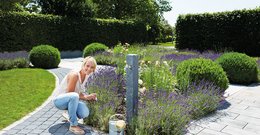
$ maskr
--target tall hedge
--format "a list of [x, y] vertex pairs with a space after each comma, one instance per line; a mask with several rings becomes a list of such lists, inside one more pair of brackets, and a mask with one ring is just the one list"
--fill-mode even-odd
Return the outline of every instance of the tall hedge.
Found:
[[200, 51], [209, 50], [230, 50], [245, 53], [252, 56], [260, 56], [260, 8], [249, 10], [237, 10], [230, 12], [223, 12], [208, 14], [210, 13], [200, 14], [192, 14], [182, 15], [178, 17], [176, 25], [176, 47], [179, 49], [187, 49], [185, 48], [200, 50]]
[[144, 24], [136, 22], [131, 21], [117, 20], [111, 20], [87, 18], [83, 19], [75, 19], [58, 16], [23, 13], [11, 12], [0, 12], [0, 52], [7, 51], [16, 51], [25, 50], [29, 51], [33, 46], [41, 44], [50, 44], [62, 51], [63, 50], [83, 50], [86, 44], [89, 44], [93, 42], [98, 42], [103, 43], [109, 46], [112, 46], [118, 43], [119, 41], [131, 43], [136, 42], [143, 42], [146, 38], [146, 28]]

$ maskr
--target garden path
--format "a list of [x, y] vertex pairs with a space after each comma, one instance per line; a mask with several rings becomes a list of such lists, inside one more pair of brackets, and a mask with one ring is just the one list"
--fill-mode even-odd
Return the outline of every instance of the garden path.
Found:
[[[68, 130], [69, 124], [68, 122], [63, 122], [64, 118], [61, 115], [63, 111], [59, 110], [55, 108], [52, 102], [50, 97], [38, 108], [33, 112], [22, 118], [21, 120], [17, 121], [0, 131], [0, 135], [40, 135], [73, 135], [73, 133]], [[77, 59], [62, 59], [59, 68], [51, 69], [47, 71], [49, 71], [55, 75], [56, 79], [56, 87], [68, 72], [72, 69], [76, 69], [81, 67], [81, 61], [84, 59], [80, 58], [75, 58]], [[85, 131], [86, 135], [104, 135], [105, 133], [96, 130], [91, 127], [80, 124], [80, 125]], [[82, 120], [78, 122], [82, 124]]]

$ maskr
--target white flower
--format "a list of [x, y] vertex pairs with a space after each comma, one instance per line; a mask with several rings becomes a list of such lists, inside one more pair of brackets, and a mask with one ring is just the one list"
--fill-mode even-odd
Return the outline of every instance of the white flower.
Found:
[[143, 64], [146, 62], [143, 60], [142, 59], [140, 63]]
[[125, 43], [125, 46], [128, 47], [131, 45], [129, 43]]
[[138, 81], [139, 86], [140, 85], [144, 84], [143, 83], [143, 82], [140, 78]]
[[110, 49], [108, 49], [107, 52], [111, 53], [114, 52]]
[[160, 62], [158, 61], [156, 61], [155, 64], [155, 66], [160, 66]]
[[147, 88], [143, 87], [138, 90], [143, 94], [145, 93], [146, 89]]
[[163, 62], [165, 66], [169, 66], [167, 62], [168, 61], [163, 61]]

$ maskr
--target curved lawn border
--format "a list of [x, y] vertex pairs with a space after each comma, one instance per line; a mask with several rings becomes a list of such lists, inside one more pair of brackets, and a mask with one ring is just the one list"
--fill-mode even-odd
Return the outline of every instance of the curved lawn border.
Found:
[[52, 93], [48, 98], [46, 101], [44, 101], [42, 105], [38, 107], [32, 112], [31, 112], [25, 116], [20, 119], [21, 120], [16, 121], [8, 126], [2, 129], [1, 128], [0, 134], [5, 131], [9, 130], [14, 127], [18, 125], [19, 124], [20, 124], [29, 118], [31, 117], [29, 116], [31, 116], [39, 111], [48, 104], [51, 100], [51, 98], [56, 89], [56, 88], [59, 84], [59, 79], [52, 71], [46, 70], [49, 72], [55, 77], [55, 87]]

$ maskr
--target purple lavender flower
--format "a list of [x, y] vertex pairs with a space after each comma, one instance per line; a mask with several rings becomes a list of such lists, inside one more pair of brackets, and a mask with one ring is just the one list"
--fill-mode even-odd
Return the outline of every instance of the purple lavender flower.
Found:
[[187, 95], [198, 92], [205, 94], [214, 95], [222, 96], [220, 95], [224, 93], [220, 93], [225, 90], [222, 90], [211, 82], [207, 81], [203, 79], [204, 80], [202, 80], [199, 82], [197, 82], [191, 83], [187, 89], [187, 93], [185, 94], [189, 94]]
[[210, 59], [214, 61], [216, 59], [219, 57], [221, 57], [219, 56], [223, 54], [219, 53], [216, 53], [208, 51], [209, 52], [205, 52], [201, 53], [201, 56], [204, 58]]
[[97, 53], [96, 51], [94, 55], [98, 55], [109, 56], [113, 56], [113, 53], [106, 51], [98, 51]]
[[97, 69], [94, 73], [90, 75], [87, 81], [86, 87], [97, 87], [97, 88], [110, 90], [116, 92], [121, 91], [118, 86], [126, 87], [125, 86], [125, 81], [122, 75], [118, 75], [115, 70], [116, 70], [115, 67], [107, 66], [103, 66], [98, 68]]
[[193, 58], [198, 58], [199, 56], [195, 54], [167, 54], [169, 55], [165, 55], [160, 58], [162, 59], [169, 60], [182, 61]]
[[258, 64], [259, 69], [260, 67], [260, 57], [257, 62]]
[[198, 58], [200, 57], [209, 59], [214, 60], [218, 58], [221, 54], [222, 53], [216, 53], [208, 51], [201, 53], [194, 51], [193, 50], [191, 54], [168, 54], [161, 57], [161, 59], [168, 60], [182, 61], [193, 58]]
[[24, 58], [28, 59], [28, 55], [29, 53], [25, 51], [18, 51], [16, 52], [8, 52], [0, 53], [0, 59], [11, 59], [20, 58]]
[[[181, 103], [176, 101], [183, 99], [184, 99], [182, 95], [179, 95], [174, 92], [159, 91], [149, 90], [142, 98], [146, 100], [143, 100], [142, 104], [139, 104], [139, 116], [141, 120], [142, 121], [139, 121], [141, 125], [149, 125], [149, 127], [145, 127], [144, 129], [140, 129], [140, 130], [144, 130], [148, 132], [148, 134], [161, 134], [168, 133], [180, 134], [184, 132], [185, 132], [185, 125], [190, 122], [188, 121], [190, 120], [188, 116], [189, 114], [185, 107], [184, 107], [178, 104]], [[173, 122], [176, 126], [170, 126]], [[188, 103], [186, 102], [180, 102], [183, 103]]]
[[205, 115], [213, 111], [215, 111], [220, 104], [219, 104], [221, 100], [222, 94], [220, 88], [214, 85], [213, 83], [202, 80], [201, 82], [197, 83], [193, 83], [188, 87], [187, 92], [185, 95], [186, 97], [186, 101], [188, 105], [190, 116], [195, 119]]

